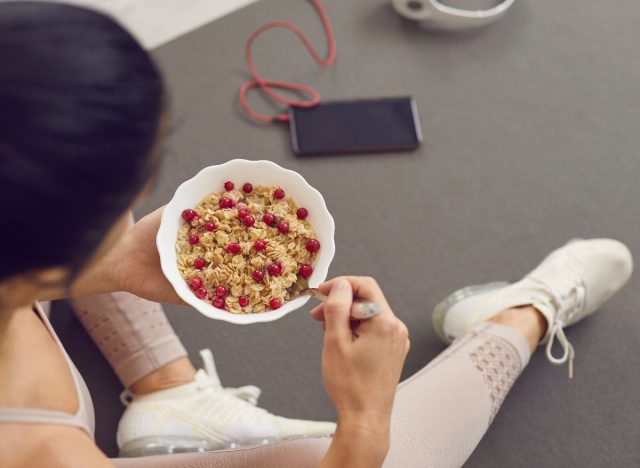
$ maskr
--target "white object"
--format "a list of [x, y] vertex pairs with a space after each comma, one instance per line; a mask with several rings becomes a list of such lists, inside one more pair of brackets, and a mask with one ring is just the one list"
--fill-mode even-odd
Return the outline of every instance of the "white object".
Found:
[[117, 434], [117, 441], [121, 456], [127, 457], [165, 454], [181, 452], [200, 452], [263, 444], [293, 438], [327, 436], [335, 431], [335, 423], [288, 419], [274, 415], [256, 406], [261, 391], [258, 387], [250, 385], [237, 388], [223, 388], [220, 382], [211, 351], [206, 349], [200, 351], [205, 370], [198, 370], [193, 382], [172, 388], [134, 397], [127, 391], [123, 392], [127, 407], [119, 423]]
[[151, 49], [190, 32], [216, 19], [255, 2], [257, 0], [190, 0], [186, 2], [182, 0], [54, 0], [63, 3], [68, 3], [95, 9], [111, 15], [124, 25], [146, 48]]
[[190, 289], [177, 268], [176, 242], [179, 227], [184, 222], [181, 217], [182, 211], [187, 208], [195, 208], [210, 192], [221, 191], [225, 181], [231, 180], [240, 185], [248, 182], [254, 185], [272, 185], [282, 187], [288, 196], [292, 197], [298, 205], [307, 208], [309, 212], [308, 220], [313, 227], [321, 246], [313, 266], [314, 270], [308, 281], [310, 287], [318, 287], [326, 278], [329, 267], [335, 253], [335, 243], [334, 239], [335, 223], [320, 192], [307, 183], [301, 175], [269, 161], [252, 161], [241, 159], [235, 159], [220, 165], [206, 167], [195, 176], [181, 184], [176, 191], [172, 199], [165, 207], [156, 240], [163, 272], [181, 299], [207, 317], [238, 324], [246, 324], [276, 320], [302, 307], [310, 298], [306, 295], [284, 303], [279, 309], [253, 314], [236, 314], [213, 307], [210, 303], [197, 298]]
[[437, 0], [392, 0], [393, 7], [402, 16], [410, 20], [418, 22], [423, 26], [427, 28], [443, 30], [459, 30], [476, 28], [485, 26], [494, 22], [501, 18], [513, 4], [515, 0], [505, 0], [490, 9], [482, 10], [469, 10], [457, 8], [445, 5]]
[[[519, 306], [532, 305], [544, 316], [548, 324], [547, 331], [540, 344], [546, 344], [546, 356], [551, 363], [558, 365], [568, 362], [570, 378], [572, 374], [572, 364], [575, 353], [563, 330], [592, 314], [626, 284], [632, 275], [633, 261], [630, 251], [624, 244], [612, 239], [592, 239], [588, 240], [575, 240], [552, 252], [539, 266], [518, 282], [510, 285], [499, 283], [468, 287], [455, 293], [435, 307], [433, 314], [433, 324], [439, 337], [447, 343], [464, 334], [477, 323], [484, 321], [501, 311]], [[554, 340], [558, 341], [563, 350], [562, 356], [556, 357], [551, 353]]]

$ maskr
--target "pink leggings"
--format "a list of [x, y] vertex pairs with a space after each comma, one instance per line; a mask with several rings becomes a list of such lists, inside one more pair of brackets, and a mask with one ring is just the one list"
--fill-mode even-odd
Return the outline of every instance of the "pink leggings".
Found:
[[128, 387], [144, 376], [170, 362], [187, 355], [186, 350], [172, 328], [161, 306], [128, 293], [118, 292], [107, 294], [73, 299], [73, 306], [80, 321], [109, 362], [124, 386]]
[[[392, 415], [391, 448], [384, 465], [388, 468], [459, 467], [465, 462], [488, 429], [508, 391], [529, 360], [530, 350], [524, 338], [512, 329], [497, 324], [485, 323], [477, 326], [454, 343], [423, 369], [399, 385]], [[125, 293], [116, 293], [74, 300], [78, 316], [117, 373], [123, 384], [127, 387], [143, 376], [169, 362], [186, 355], [186, 351], [170, 325], [160, 306]], [[130, 459], [113, 459], [117, 467], [152, 467], [161, 468], [192, 467], [240, 468], [259, 467], [317, 467], [330, 442], [329, 437], [288, 441], [259, 447], [197, 454], [186, 454]]]

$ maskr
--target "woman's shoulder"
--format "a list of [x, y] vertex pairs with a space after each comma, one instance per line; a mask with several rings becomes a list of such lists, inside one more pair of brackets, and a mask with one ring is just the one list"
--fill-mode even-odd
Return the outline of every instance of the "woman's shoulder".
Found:
[[35, 468], [84, 468], [88, 467], [97, 468], [110, 468], [114, 466], [98, 448], [90, 437], [80, 429], [70, 426], [35, 424], [0, 424], [0, 457], [3, 468], [20, 468], [24, 467]]

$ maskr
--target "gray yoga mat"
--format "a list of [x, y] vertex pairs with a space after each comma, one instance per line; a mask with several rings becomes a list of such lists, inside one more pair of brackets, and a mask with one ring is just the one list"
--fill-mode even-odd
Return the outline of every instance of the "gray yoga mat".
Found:
[[[256, 125], [246, 120], [235, 101], [238, 88], [247, 78], [243, 57], [244, 40], [266, 20], [291, 20], [299, 24], [321, 48], [325, 46], [320, 24], [309, 3], [292, 0], [264, 0], [159, 48], [154, 54], [167, 74], [174, 130], [168, 141], [169, 151], [155, 189], [138, 216], [168, 202], [177, 186], [203, 167], [237, 157], [272, 160], [304, 175], [324, 196], [336, 222], [337, 253], [330, 274], [362, 274], [378, 278], [397, 314], [410, 326], [412, 348], [403, 373], [407, 378], [443, 350], [430, 325], [430, 310], [441, 298], [460, 286], [500, 279], [515, 280], [537, 264], [550, 250], [575, 237], [609, 236], [623, 240], [640, 259], [640, 186], [637, 182], [640, 110], [640, 68], [638, 57], [640, 6], [636, 1], [573, 0], [559, 3], [518, 1], [501, 23], [472, 34], [444, 35], [425, 32], [397, 17], [386, 0], [326, 1], [338, 42], [338, 60], [330, 70], [317, 67], [290, 33], [270, 32], [255, 47], [256, 62], [267, 78], [295, 80], [316, 86], [326, 100], [413, 94], [418, 102], [425, 142], [415, 153], [297, 159], [291, 154], [286, 127]], [[549, 366], [541, 352], [537, 354], [506, 400], [496, 420], [468, 462], [467, 467], [565, 467], [638, 466], [640, 462], [640, 370], [638, 354], [640, 287], [637, 278], [598, 314], [566, 333], [577, 350], [574, 381], [567, 380], [566, 369]], [[291, 417], [331, 419], [335, 413], [322, 387], [320, 371], [321, 328], [307, 316], [308, 307], [272, 324], [236, 326], [207, 319], [188, 308], [166, 307], [167, 314], [197, 363], [199, 348], [212, 347], [224, 385], [257, 384], [264, 390], [261, 405], [273, 412]], [[54, 317], [64, 341], [88, 381], [96, 403], [99, 445], [110, 455], [115, 453], [115, 426], [122, 409], [116, 396], [121, 387], [68, 310]], [[264, 111], [275, 111], [254, 94], [255, 104]]]

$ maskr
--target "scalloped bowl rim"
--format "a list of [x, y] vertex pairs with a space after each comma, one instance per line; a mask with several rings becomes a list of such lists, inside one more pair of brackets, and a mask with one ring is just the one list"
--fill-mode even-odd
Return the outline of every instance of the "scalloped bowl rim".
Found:
[[[292, 170], [284, 168], [273, 162], [265, 160], [234, 159], [218, 165], [207, 166], [201, 170], [192, 178], [185, 181], [178, 187], [169, 203], [165, 206], [156, 238], [156, 244], [160, 257], [161, 268], [165, 276], [181, 299], [207, 317], [237, 324], [247, 324], [274, 321], [304, 306], [309, 299], [306, 295], [287, 302], [278, 310], [247, 314], [235, 314], [219, 309], [195, 296], [182, 277], [177, 267], [177, 257], [175, 246], [178, 230], [181, 223], [181, 213], [185, 206], [196, 206], [212, 190], [197, 197], [189, 196], [195, 185], [208, 178], [217, 178], [213, 175], [249, 167], [253, 169], [267, 168], [272, 173], [277, 173], [294, 182], [298, 185], [293, 189], [293, 183], [283, 180], [282, 185], [286, 192], [303, 193], [305, 198], [314, 202], [304, 204], [311, 208], [309, 219], [321, 241], [322, 247], [314, 265], [314, 271], [309, 280], [310, 287], [316, 287], [326, 279], [329, 267], [335, 254], [335, 223], [320, 192], [308, 183], [303, 176]], [[251, 175], [245, 180], [256, 185], [261, 184], [258, 177]], [[317, 228], [319, 222], [323, 224], [322, 231]], [[192, 201], [185, 205], [185, 198]], [[300, 196], [291, 195], [297, 201]]]

